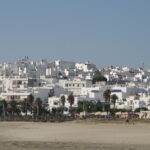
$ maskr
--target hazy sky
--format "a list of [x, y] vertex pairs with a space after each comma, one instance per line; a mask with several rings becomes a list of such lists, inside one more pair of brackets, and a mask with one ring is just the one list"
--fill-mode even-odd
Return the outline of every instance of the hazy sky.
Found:
[[57, 59], [63, 59], [83, 62], [88, 60], [96, 64], [100, 67], [111, 65], [125, 65], [137, 67], [142, 66], [143, 62], [146, 67], [150, 67], [150, 0], [0, 0], [0, 62], [16, 60], [25, 56], [29, 56], [31, 59], [36, 60], [46, 58], [51, 61]]

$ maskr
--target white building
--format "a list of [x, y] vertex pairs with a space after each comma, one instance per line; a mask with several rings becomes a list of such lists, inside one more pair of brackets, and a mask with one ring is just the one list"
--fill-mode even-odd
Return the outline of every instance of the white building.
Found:
[[0, 99], [3, 100], [10, 101], [11, 100], [15, 100], [19, 102], [20, 101], [22, 101], [28, 97], [31, 93], [29, 92], [9, 92], [5, 93], [1, 93], [0, 95]]
[[91, 81], [87, 81], [77, 80], [59, 80], [59, 85], [65, 89], [71, 92], [73, 92], [73, 95], [81, 95], [81, 89], [85, 87], [90, 87], [91, 85]]

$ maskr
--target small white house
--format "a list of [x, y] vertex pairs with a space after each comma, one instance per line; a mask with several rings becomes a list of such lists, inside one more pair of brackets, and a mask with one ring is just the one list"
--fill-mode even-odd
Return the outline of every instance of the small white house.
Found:
[[[49, 97], [48, 100], [49, 109], [51, 112], [53, 108], [56, 109], [60, 107], [62, 107], [61, 98], [62, 97], [58, 97], [54, 96], [53, 97]], [[68, 99], [68, 96], [67, 95], [63, 95], [65, 96], [65, 104], [64, 105], [66, 112], [63, 113], [68, 113], [69, 107], [70, 109], [70, 104], [67, 99]], [[72, 107], [77, 107], [78, 105], [78, 98], [76, 97], [74, 97], [74, 105], [73, 103]]]

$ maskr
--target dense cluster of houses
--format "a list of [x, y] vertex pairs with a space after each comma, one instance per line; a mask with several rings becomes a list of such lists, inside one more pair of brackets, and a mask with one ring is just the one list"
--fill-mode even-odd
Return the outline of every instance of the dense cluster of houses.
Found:
[[[111, 95], [115, 94], [118, 98], [115, 104], [116, 109], [123, 109], [135, 111], [137, 109], [144, 108], [150, 111], [150, 70], [145, 70], [144, 68], [140, 68], [136, 69], [127, 67], [113, 67], [113, 66], [101, 69], [99, 69], [93, 64], [89, 62], [81, 63], [72, 62], [60, 60], [49, 62], [46, 60], [37, 61], [37, 62], [32, 61], [27, 57], [26, 57], [16, 62], [8, 62], [0, 65], [0, 99], [3, 100], [9, 101], [13, 99], [17, 101], [22, 101], [30, 95], [32, 94], [35, 98], [39, 98], [42, 100], [43, 104], [47, 104], [50, 111], [54, 108], [59, 108], [62, 104], [60, 100], [62, 95], [64, 95], [66, 99], [70, 93], [73, 93], [74, 99], [73, 107], [78, 107], [78, 101], [88, 101], [105, 103], [104, 93], [108, 88], [111, 92]], [[96, 70], [99, 70], [102, 75], [107, 79], [107, 82], [97, 82], [93, 84], [92, 80]], [[67, 100], [65, 103], [65, 108], [69, 108], [70, 106]]]

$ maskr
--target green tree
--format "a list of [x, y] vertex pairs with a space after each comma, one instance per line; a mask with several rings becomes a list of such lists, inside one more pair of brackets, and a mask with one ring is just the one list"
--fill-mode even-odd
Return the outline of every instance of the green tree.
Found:
[[7, 104], [6, 100], [1, 100], [0, 103], [0, 115], [3, 116], [4, 120], [6, 119], [7, 111]]
[[42, 109], [42, 102], [40, 98], [36, 98], [35, 102], [35, 106], [37, 114], [37, 116], [39, 116]]
[[77, 111], [78, 113], [83, 112], [83, 103], [84, 102], [80, 101], [78, 103]]
[[110, 111], [110, 104], [106, 104], [105, 106], [104, 104], [104, 109], [107, 113], [108, 116], [108, 112]]
[[86, 112], [93, 112], [94, 108], [94, 106], [93, 102], [85, 101], [83, 103], [83, 110]]
[[108, 89], [104, 91], [103, 96], [105, 100], [106, 104], [104, 104], [104, 109], [107, 113], [107, 117], [108, 115], [109, 110], [110, 112], [110, 103], [111, 93], [110, 89]]
[[25, 113], [26, 118], [27, 117], [27, 113], [29, 106], [27, 99], [26, 98], [20, 103], [21, 105], [21, 110], [24, 114]]
[[101, 103], [97, 103], [93, 105], [93, 112], [103, 111], [102, 110], [102, 104]]
[[144, 107], [140, 108], [136, 108], [135, 111], [136, 112], [144, 111], [148, 111], [148, 108]]
[[105, 92], [104, 90], [103, 96], [105, 100], [105, 102], [110, 102], [111, 94], [111, 92], [108, 88]]
[[82, 101], [84, 102], [79, 101], [81, 102], [78, 102], [78, 105], [77, 112], [84, 112], [82, 111], [89, 112], [93, 112], [102, 111], [102, 105], [99, 101], [99, 103], [95, 103], [87, 101]]
[[61, 103], [63, 107], [64, 107], [66, 100], [64, 95], [62, 96], [61, 97]]
[[20, 109], [16, 106], [18, 106], [17, 102], [15, 100], [11, 100], [10, 102], [9, 100], [7, 111], [8, 109], [8, 112], [11, 116], [15, 116], [13, 115], [15, 114], [19, 115], [20, 111]]
[[71, 108], [74, 103], [74, 97], [72, 93], [68, 96], [68, 99], [67, 99], [70, 105]]
[[62, 96], [61, 97], [61, 103], [63, 107], [62, 110], [62, 114], [64, 112], [64, 108], [66, 100], [64, 95]]
[[94, 84], [97, 82], [105, 81], [106, 83], [107, 80], [100, 72], [99, 70], [96, 70], [93, 77], [92, 82]]
[[116, 94], [112, 94], [114, 95], [111, 95], [111, 101], [113, 104], [114, 105], [114, 109], [115, 109], [116, 99], [117, 101], [118, 97]]
[[27, 103], [27, 108], [30, 112], [32, 115], [33, 107], [34, 97], [31, 93], [30, 95], [28, 95], [26, 103]]

